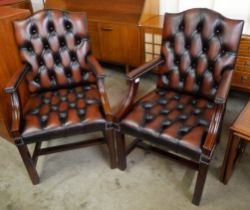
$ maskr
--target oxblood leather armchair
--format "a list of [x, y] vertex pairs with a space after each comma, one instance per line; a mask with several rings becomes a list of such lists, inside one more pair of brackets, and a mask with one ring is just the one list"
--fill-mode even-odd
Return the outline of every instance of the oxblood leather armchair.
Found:
[[[12, 121], [10, 132], [19, 151], [33, 184], [39, 183], [39, 177], [35, 168], [38, 156], [66, 150], [107, 143], [111, 161], [111, 168], [114, 168], [116, 164], [114, 147], [114, 143], [112, 137], [112, 116], [106, 94], [104, 88], [104, 72], [96, 59], [92, 56], [87, 27], [87, 19], [85, 13], [79, 13], [67, 12], [56, 10], [44, 10], [36, 13], [30, 17], [24, 20], [15, 22], [14, 25], [17, 44], [20, 50], [21, 58], [25, 65], [24, 69], [16, 73], [11, 80], [6, 88], [6, 92], [10, 94], [12, 106]], [[100, 138], [46, 148], [41, 148], [42, 141], [48, 140], [60, 137], [71, 136], [84, 133], [94, 132], [99, 130], [104, 134], [104, 138]], [[32, 158], [26, 145], [31, 143], [36, 143], [35, 149]]]
[[[193, 203], [199, 205], [210, 161], [220, 132], [220, 128], [227, 98], [238, 48], [243, 26], [243, 21], [228, 19], [213, 11], [206, 9], [192, 9], [176, 14], [165, 14], [161, 55], [160, 59], [155, 59], [148, 63], [136, 69], [127, 75], [129, 84], [129, 91], [120, 110], [116, 115], [116, 130], [118, 155], [119, 159], [118, 164], [120, 169], [124, 170], [126, 167], [126, 156], [133, 148], [138, 147], [150, 149], [185, 163], [192, 168], [198, 170], [198, 174], [193, 197]], [[158, 66], [158, 75], [157, 88], [134, 103], [134, 101], [140, 78], [140, 76]], [[125, 149], [124, 134], [129, 134], [137, 138]]]

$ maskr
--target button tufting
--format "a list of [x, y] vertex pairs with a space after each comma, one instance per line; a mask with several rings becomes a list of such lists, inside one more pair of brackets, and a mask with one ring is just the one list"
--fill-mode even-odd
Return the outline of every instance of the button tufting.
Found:
[[70, 108], [75, 108], [76, 107], [76, 103], [74, 102], [70, 102], [69, 105]]
[[154, 115], [150, 114], [146, 114], [145, 119], [147, 120], [145, 121], [150, 121], [154, 119]]
[[207, 121], [203, 119], [199, 119], [198, 121], [199, 125], [206, 126], [208, 126], [208, 122]]
[[178, 131], [179, 133], [183, 135], [189, 132], [191, 128], [190, 126], [185, 126], [181, 127]]
[[180, 30], [183, 30], [184, 29], [184, 25], [182, 23], [179, 27]]
[[184, 109], [184, 105], [182, 104], [178, 104], [177, 107], [178, 110], [180, 110]]
[[166, 128], [170, 126], [172, 122], [169, 120], [165, 120], [165, 121], [161, 123], [162, 127]]
[[148, 103], [143, 103], [143, 106], [145, 109], [149, 109], [153, 107], [153, 104], [151, 103], [146, 102]]
[[197, 108], [196, 107], [193, 111], [194, 114], [197, 115], [198, 115], [202, 112], [201, 109]]
[[42, 115], [40, 119], [41, 119], [41, 123], [42, 121], [43, 123], [47, 121], [48, 119], [48, 115]]
[[78, 109], [78, 113], [80, 117], [81, 116], [85, 115], [85, 110], [83, 109]]
[[61, 119], [65, 119], [67, 116], [67, 112], [59, 112], [59, 116]]
[[183, 114], [179, 116], [178, 119], [183, 120], [185, 120], [189, 117], [187, 115]]
[[162, 109], [160, 113], [164, 115], [165, 115], [169, 114], [170, 110], [166, 109]]
[[162, 105], [166, 105], [168, 101], [164, 98], [160, 98], [158, 101], [159, 104]]
[[158, 90], [160, 89], [156, 90], [156, 91], [160, 96], [164, 96], [166, 93], [166, 91], [164, 90]]
[[36, 35], [38, 31], [37, 32], [37, 27], [36, 26], [32, 26], [30, 30], [31, 35]]

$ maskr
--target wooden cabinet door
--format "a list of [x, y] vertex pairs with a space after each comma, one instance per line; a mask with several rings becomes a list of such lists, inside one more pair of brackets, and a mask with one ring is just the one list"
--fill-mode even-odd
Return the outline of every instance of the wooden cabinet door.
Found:
[[135, 25], [128, 25], [127, 30], [127, 41], [126, 46], [128, 55], [128, 59], [127, 64], [128, 64], [133, 67], [135, 67], [140, 66], [143, 62], [142, 63], [141, 42], [141, 32], [139, 27]]
[[89, 36], [90, 36], [91, 48], [93, 54], [97, 59], [101, 59], [101, 55], [100, 46], [99, 38], [98, 23], [96, 22], [91, 22], [91, 20], [88, 24]]
[[[0, 41], [1, 39], [0, 46], [0, 100], [0, 136], [10, 141], [12, 141], [7, 131], [7, 128], [10, 128], [11, 121], [11, 117], [12, 113], [11, 114], [9, 95], [5, 93], [4, 89], [11, 78], [15, 73], [15, 72], [19, 71], [23, 68], [23, 64], [21, 63], [17, 46], [15, 41], [13, 29], [13, 21], [25, 18], [29, 16], [30, 14], [29, 10], [20, 9], [16, 8], [4, 7], [0, 7]], [[23, 97], [24, 92], [21, 92], [21, 100]]]
[[104, 61], [112, 62], [116, 63], [125, 64], [127, 63], [126, 39], [127, 28], [125, 25], [119, 24], [100, 23], [99, 26], [99, 38], [101, 49], [101, 59]]

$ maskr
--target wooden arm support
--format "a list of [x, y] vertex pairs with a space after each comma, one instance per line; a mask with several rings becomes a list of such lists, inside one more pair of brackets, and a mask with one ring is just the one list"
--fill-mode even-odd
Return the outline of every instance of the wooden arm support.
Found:
[[156, 58], [151, 61], [135, 69], [129, 73], [127, 75], [128, 80], [134, 80], [138, 78], [147, 72], [160, 65], [164, 63], [164, 59], [160, 58]]
[[121, 107], [115, 115], [114, 118], [115, 118], [114, 120], [115, 122], [119, 122], [122, 117], [128, 112], [132, 105], [136, 96], [139, 85], [140, 80], [138, 77], [137, 79], [129, 81], [129, 89], [126, 96], [123, 101]]
[[96, 58], [92, 55], [88, 55], [90, 56], [87, 56], [87, 62], [92, 70], [93, 70], [97, 78], [100, 77], [105, 77], [105, 74], [103, 69], [100, 65]]
[[157, 58], [135, 69], [126, 75], [129, 83], [129, 89], [125, 98], [121, 106], [121, 107], [115, 115], [114, 117], [114, 121], [117, 122], [128, 112], [132, 105], [136, 96], [139, 85], [140, 79], [141, 76], [154, 68], [164, 63], [164, 60], [161, 58]]
[[16, 92], [19, 86], [23, 80], [25, 76], [29, 70], [30, 69], [29, 66], [25, 65], [22, 71], [20, 71], [16, 72], [13, 76], [9, 81], [7, 84], [7, 88], [6, 86], [5, 91], [7, 93], [12, 93]]
[[20, 99], [18, 91], [17, 91], [20, 85], [29, 69], [28, 65], [27, 67], [26, 65], [23, 70], [15, 73], [14, 75], [8, 83], [6, 89], [5, 87], [5, 92], [10, 94], [11, 103], [12, 111], [12, 121], [10, 131], [11, 136], [15, 138], [20, 136], [19, 130], [20, 126], [21, 114], [21, 106]]
[[97, 84], [101, 99], [102, 104], [105, 114], [107, 121], [112, 121], [113, 117], [113, 114], [112, 114], [109, 102], [108, 97], [105, 90], [104, 79], [104, 77], [101, 77], [97, 78]]
[[101, 100], [105, 114], [106, 118], [108, 121], [112, 121], [113, 116], [111, 110], [109, 102], [105, 89], [104, 81], [105, 75], [103, 68], [101, 67], [99, 63], [94, 56], [90, 55], [87, 57], [87, 61], [91, 69], [92, 70], [93, 70], [97, 78], [97, 84], [101, 99]]
[[215, 103], [218, 104], [225, 104], [227, 97], [228, 93], [230, 89], [231, 82], [233, 74], [233, 70], [229, 69], [231, 70], [226, 70], [223, 75], [223, 77], [218, 89], [217, 93], [215, 97]]
[[203, 151], [206, 155], [210, 156], [211, 152], [212, 153], [216, 143], [217, 137], [219, 130], [221, 122], [223, 115], [224, 108], [225, 106], [221, 104], [216, 104], [215, 111], [212, 117], [211, 122], [209, 127], [207, 136], [203, 145]]

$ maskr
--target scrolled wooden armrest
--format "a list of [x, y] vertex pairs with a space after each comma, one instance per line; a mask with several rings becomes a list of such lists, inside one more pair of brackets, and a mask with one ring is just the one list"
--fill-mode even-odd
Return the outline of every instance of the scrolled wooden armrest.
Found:
[[164, 60], [161, 58], [156, 58], [151, 61], [133, 70], [129, 73], [127, 75], [128, 80], [134, 80], [141, 76], [147, 72], [160, 65], [164, 63]]
[[12, 119], [10, 131], [11, 136], [15, 138], [15, 137], [19, 137], [20, 135], [19, 131], [21, 118], [21, 105], [18, 91], [17, 91], [19, 86], [24, 79], [24, 78], [26, 74], [29, 70], [29, 66], [27, 64], [23, 69], [22, 71], [19, 71], [15, 73], [8, 83], [6, 89], [5, 87], [5, 92], [10, 94], [11, 104], [12, 111], [11, 109]]
[[26, 74], [29, 70], [30, 67], [27, 65], [25, 65], [23, 69], [23, 70], [16, 72], [12, 77], [7, 84], [7, 86], [5, 88], [5, 92], [8, 93], [12, 93], [16, 92], [19, 86], [23, 80]]
[[128, 112], [132, 105], [136, 96], [139, 85], [140, 79], [138, 78], [134, 80], [129, 80], [129, 88], [125, 98], [124, 99], [120, 108], [117, 112], [114, 117], [114, 121], [117, 122], [119, 122], [124, 115]]
[[105, 74], [103, 69], [97, 60], [93, 55], [89, 55], [88, 57], [87, 55], [87, 62], [89, 65], [92, 71], [93, 70], [95, 73], [96, 77], [105, 77]]
[[204, 143], [202, 147], [205, 154], [209, 156], [210, 156], [211, 152], [212, 153], [216, 143], [217, 137], [219, 130], [221, 121], [223, 116], [224, 108], [225, 106], [221, 104], [216, 104], [215, 107], [215, 111], [213, 114], [206, 138]]
[[233, 70], [231, 68], [230, 70], [226, 70], [223, 74], [223, 77], [221, 82], [217, 91], [217, 93], [214, 100], [216, 104], [225, 104], [227, 97], [228, 93], [230, 89], [231, 82], [233, 74]]
[[106, 118], [108, 121], [112, 121], [113, 117], [113, 114], [112, 114], [108, 98], [107, 94], [105, 90], [104, 79], [104, 77], [101, 77], [97, 78], [97, 83], [99, 94], [100, 92], [101, 101], [104, 111]]
[[107, 94], [106, 94], [104, 82], [105, 74], [103, 69], [97, 60], [93, 55], [89, 55], [88, 57], [87, 55], [87, 61], [91, 69], [92, 70], [93, 70], [97, 78], [97, 84], [101, 99], [101, 100], [105, 114], [107, 120], [110, 121], [111, 121], [113, 117], [110, 106]]

